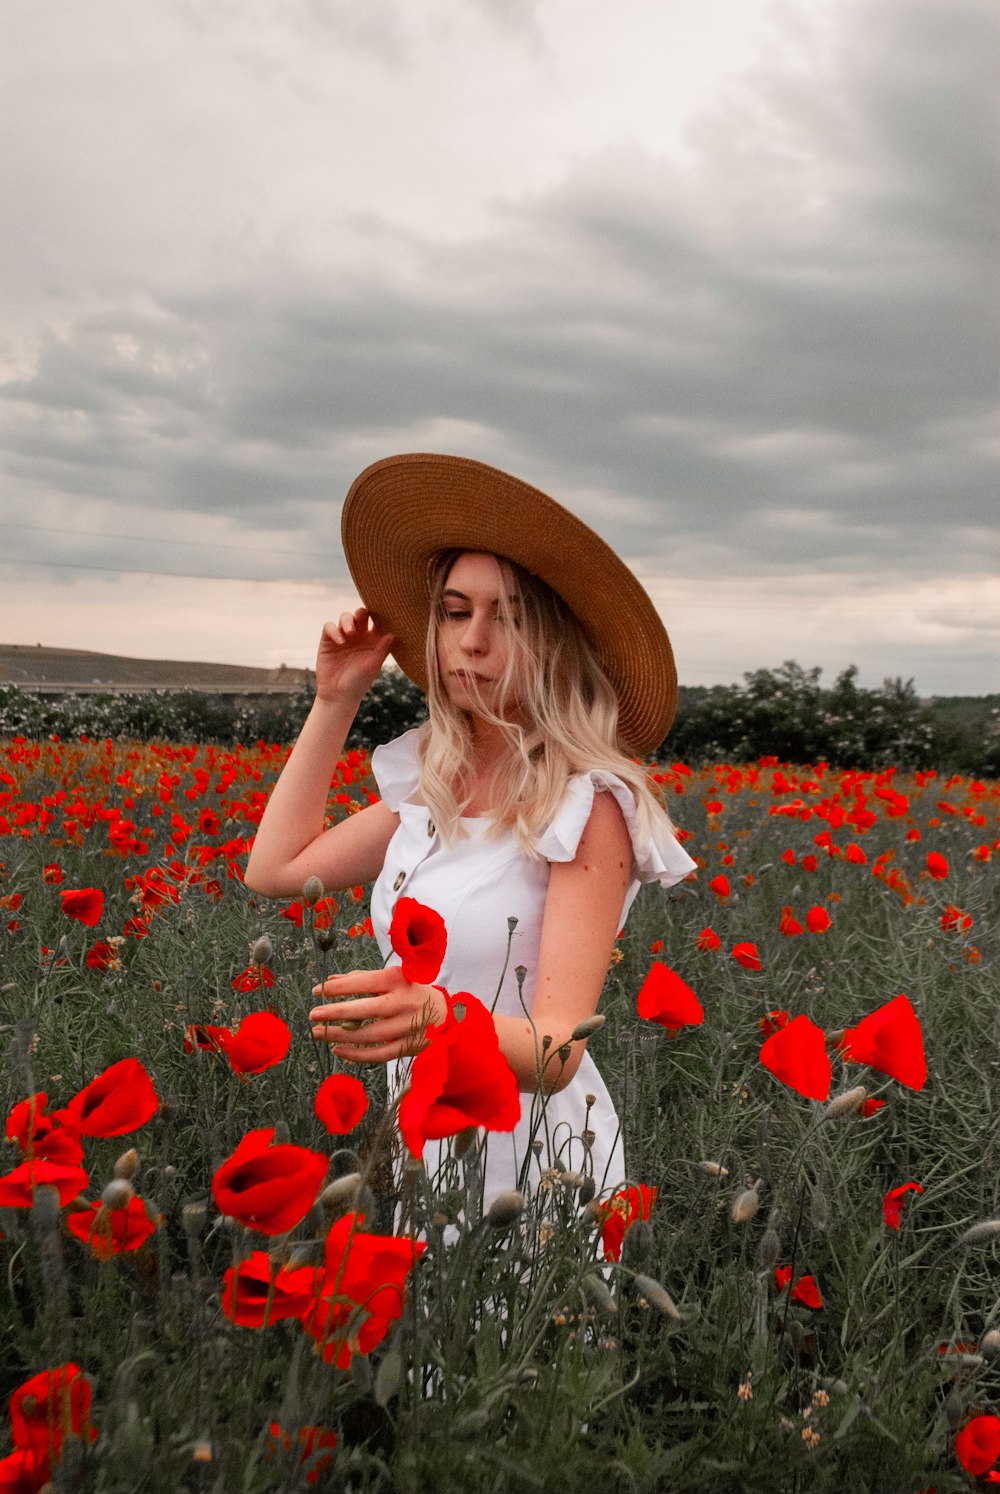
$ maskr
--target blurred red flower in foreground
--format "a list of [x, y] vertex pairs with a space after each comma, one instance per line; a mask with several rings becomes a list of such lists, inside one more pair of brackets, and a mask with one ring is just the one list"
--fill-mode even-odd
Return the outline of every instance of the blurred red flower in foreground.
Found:
[[[791, 1300], [815, 1310], [821, 1309], [824, 1304], [814, 1277], [806, 1274], [792, 1287]], [[779, 1293], [786, 1290], [792, 1278], [792, 1267], [776, 1267], [774, 1271], [775, 1284]]]
[[402, 972], [405, 979], [416, 984], [431, 984], [437, 978], [446, 952], [447, 934], [444, 921], [437, 912], [412, 898], [400, 897], [396, 903], [389, 931], [390, 942], [395, 953], [400, 956]]
[[289, 1270], [283, 1266], [276, 1268], [267, 1251], [259, 1250], [225, 1272], [222, 1307], [226, 1317], [242, 1327], [260, 1328], [283, 1319], [300, 1318], [309, 1310], [315, 1294], [318, 1274], [317, 1268], [307, 1266]]
[[53, 1118], [75, 1132], [94, 1137], [114, 1137], [139, 1129], [158, 1111], [159, 1101], [149, 1075], [139, 1059], [129, 1058], [112, 1065], [83, 1089], [62, 1109], [53, 1113]]
[[361, 1230], [362, 1216], [351, 1212], [335, 1222], [328, 1234], [325, 1249], [325, 1270], [319, 1293], [302, 1321], [307, 1332], [316, 1340], [323, 1359], [348, 1369], [352, 1353], [368, 1354], [384, 1337], [401, 1316], [405, 1302], [405, 1279], [426, 1248], [425, 1243], [402, 1237], [369, 1234]]
[[698, 1025], [704, 1021], [704, 1011], [697, 996], [678, 974], [661, 962], [654, 962], [649, 971], [638, 994], [637, 1009], [640, 1018], [656, 1022], [668, 1028], [678, 1028], [685, 1025]]
[[755, 971], [761, 970], [761, 960], [756, 944], [749, 942], [740, 942], [733, 947], [732, 957], [745, 968]]
[[[465, 992], [446, 996], [448, 1011], [444, 1022], [427, 1026], [428, 1045], [414, 1058], [410, 1074], [410, 1086], [400, 1101], [398, 1120], [403, 1140], [414, 1157], [421, 1157], [426, 1140], [447, 1138], [471, 1126], [494, 1131], [511, 1131], [520, 1119], [521, 1105], [517, 1079], [500, 1049], [495, 1025], [487, 1009], [476, 997]], [[458, 1007], [465, 1008], [461, 1021], [455, 1013]]]
[[368, 1109], [368, 1095], [362, 1082], [353, 1076], [341, 1074], [330, 1074], [321, 1084], [314, 1101], [314, 1112], [330, 1134], [347, 1134], [356, 1127]]
[[66, 1435], [94, 1441], [98, 1432], [90, 1425], [91, 1385], [77, 1364], [70, 1362], [35, 1374], [15, 1390], [8, 1404], [14, 1449], [31, 1451], [40, 1464], [60, 1460]]
[[866, 1064], [913, 1089], [921, 1090], [926, 1082], [927, 1071], [921, 1026], [913, 1007], [905, 995], [901, 995], [871, 1013], [853, 1028], [846, 1029], [840, 1045], [847, 1060]]
[[247, 1133], [228, 1160], [219, 1167], [213, 1178], [212, 1191], [216, 1203], [222, 1213], [261, 1233], [275, 1235], [287, 1232], [302, 1220], [314, 1202], [328, 1169], [328, 1159], [320, 1153], [292, 1144], [274, 1144], [274, 1128], [259, 1128]]
[[270, 1422], [269, 1436], [264, 1449], [266, 1460], [272, 1463], [282, 1451], [287, 1455], [296, 1453], [296, 1467], [305, 1470], [306, 1483], [315, 1484], [333, 1460], [331, 1450], [337, 1443], [337, 1434], [334, 1430], [313, 1425], [300, 1427], [296, 1432], [290, 1432], [282, 1428], [279, 1422]]
[[898, 1233], [900, 1229], [902, 1209], [908, 1193], [913, 1191], [919, 1194], [923, 1192], [922, 1186], [914, 1182], [908, 1182], [886, 1192], [883, 1198], [883, 1218], [887, 1226]]
[[782, 1082], [804, 1096], [821, 1101], [827, 1100], [832, 1079], [832, 1068], [826, 1051], [824, 1031], [801, 1013], [772, 1034], [766, 1041], [760, 1051], [760, 1062]]
[[85, 1210], [66, 1215], [67, 1228], [76, 1238], [89, 1245], [97, 1259], [106, 1261], [116, 1254], [138, 1250], [155, 1231], [156, 1226], [150, 1218], [142, 1199], [134, 1195], [123, 1208], [109, 1208], [98, 1202], [93, 1203]]
[[63, 914], [87, 926], [95, 926], [100, 920], [104, 907], [104, 894], [102, 890], [94, 888], [85, 888], [60, 892]]
[[963, 1468], [974, 1477], [978, 1477], [990, 1470], [1000, 1456], [1000, 1418], [994, 1415], [984, 1414], [973, 1417], [956, 1437], [955, 1446], [956, 1455]]
[[601, 1236], [604, 1258], [616, 1262], [620, 1260], [625, 1236], [629, 1228], [639, 1220], [648, 1221], [656, 1202], [657, 1188], [640, 1183], [618, 1192], [607, 1202], [594, 1204], [595, 1212], [600, 1211], [602, 1219]]

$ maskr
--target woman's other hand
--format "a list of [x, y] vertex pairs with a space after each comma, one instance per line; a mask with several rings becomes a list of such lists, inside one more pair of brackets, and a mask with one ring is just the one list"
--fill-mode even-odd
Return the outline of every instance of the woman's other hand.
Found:
[[325, 624], [319, 645], [316, 664], [316, 694], [318, 699], [331, 703], [348, 703], [356, 707], [379, 674], [395, 640], [393, 635], [381, 632], [365, 607], [360, 607], [353, 613], [343, 613], [337, 622], [329, 621]]
[[404, 978], [398, 965], [374, 971], [354, 971], [328, 978], [324, 985], [315, 987], [312, 995], [326, 998], [325, 1004], [316, 1006], [309, 1012], [313, 1038], [328, 1042], [336, 1056], [346, 1062], [382, 1063], [416, 1054], [426, 1045], [426, 1026], [443, 1022], [448, 1008], [442, 992], [433, 986], [411, 983]]

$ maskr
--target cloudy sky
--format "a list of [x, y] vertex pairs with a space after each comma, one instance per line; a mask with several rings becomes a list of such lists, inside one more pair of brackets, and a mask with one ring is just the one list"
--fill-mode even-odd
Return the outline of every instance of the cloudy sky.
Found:
[[341, 497], [360, 468], [395, 450], [451, 450], [502, 465], [558, 496], [614, 544], [644, 579], [672, 634], [682, 682], [712, 684], [792, 658], [832, 673], [856, 662], [863, 684], [902, 674], [928, 695], [1000, 690], [1000, 506], [997, 479], [997, 77], [1000, 25], [992, 0], [299, 0], [5, 0], [0, 11], [0, 535], [0, 640], [245, 664], [309, 663], [321, 623], [353, 595], [338, 541]]

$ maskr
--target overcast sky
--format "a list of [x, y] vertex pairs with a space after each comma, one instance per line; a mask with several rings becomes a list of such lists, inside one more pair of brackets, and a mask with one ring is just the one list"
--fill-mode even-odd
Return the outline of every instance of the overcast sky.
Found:
[[853, 662], [867, 685], [900, 674], [928, 695], [1000, 690], [1000, 528], [997, 297], [1000, 12], [994, 0], [187, 0], [3, 0], [0, 15], [0, 640], [245, 664], [310, 663], [321, 623], [353, 596], [338, 541], [341, 498], [361, 467], [396, 450], [449, 450], [497, 463], [551, 492], [608, 538], [648, 585], [673, 638], [682, 683], [711, 685], [791, 658], [833, 674]]

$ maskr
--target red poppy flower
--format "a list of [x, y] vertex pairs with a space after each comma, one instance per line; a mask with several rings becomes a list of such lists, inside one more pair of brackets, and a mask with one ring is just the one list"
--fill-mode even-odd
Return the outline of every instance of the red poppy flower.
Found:
[[648, 1221], [656, 1202], [657, 1188], [640, 1183], [618, 1192], [608, 1201], [599, 1205], [603, 1216], [601, 1235], [604, 1258], [616, 1262], [620, 1260], [625, 1235], [630, 1227], [639, 1220]]
[[291, 922], [298, 927], [302, 927], [305, 913], [305, 904], [300, 900], [296, 900], [280, 911], [280, 916], [285, 919]]
[[54, 1113], [54, 1119], [77, 1133], [97, 1137], [113, 1137], [125, 1134], [145, 1125], [158, 1110], [159, 1101], [149, 1075], [139, 1059], [129, 1058], [112, 1065], [82, 1090], [61, 1110]]
[[819, 862], [814, 854], [808, 854], [801, 857], [800, 862], [801, 867], [808, 873], [815, 873]]
[[809, 931], [814, 934], [825, 933], [831, 926], [831, 920], [826, 910], [818, 904], [809, 909], [806, 915], [806, 925]]
[[922, 1089], [926, 1083], [927, 1071], [921, 1026], [913, 1007], [905, 995], [901, 994], [864, 1018], [854, 1027], [846, 1030], [841, 1041], [842, 1052], [849, 1061], [864, 1063], [915, 1090]]
[[708, 883], [709, 889], [721, 899], [729, 897], [731, 893], [731, 887], [728, 878], [723, 874], [719, 874]]
[[109, 1208], [99, 1202], [92, 1203], [87, 1209], [66, 1215], [67, 1228], [74, 1236], [90, 1247], [98, 1260], [107, 1261], [116, 1254], [138, 1250], [155, 1231], [156, 1225], [150, 1218], [142, 1199], [134, 1195], [123, 1208]]
[[231, 981], [232, 988], [241, 993], [249, 993], [260, 988], [271, 988], [275, 983], [275, 978], [272, 971], [265, 965], [250, 964]]
[[184, 1052], [190, 1054], [198, 1050], [213, 1053], [224, 1052], [224, 1040], [231, 1036], [230, 1030], [223, 1026], [207, 1024], [189, 1024], [185, 1030]]
[[405, 1283], [411, 1269], [426, 1249], [426, 1244], [403, 1237], [372, 1235], [360, 1230], [361, 1216], [351, 1212], [335, 1222], [327, 1236], [325, 1270], [319, 1294], [302, 1320], [306, 1331], [315, 1338], [324, 1360], [347, 1369], [352, 1353], [369, 1354], [401, 1316], [405, 1302]]
[[656, 1022], [668, 1028], [678, 1028], [685, 1025], [700, 1025], [704, 1019], [704, 1011], [695, 993], [676, 972], [660, 962], [653, 963], [638, 994], [637, 1009], [640, 1018]]
[[758, 972], [761, 968], [761, 959], [756, 944], [751, 942], [739, 942], [732, 948], [732, 957], [745, 968]]
[[337, 1433], [331, 1429], [312, 1425], [300, 1427], [295, 1433], [286, 1432], [277, 1421], [270, 1423], [269, 1435], [264, 1450], [267, 1460], [272, 1463], [282, 1450], [288, 1456], [294, 1451], [297, 1455], [297, 1467], [305, 1471], [306, 1483], [316, 1484], [322, 1474], [332, 1463], [332, 1454], [330, 1450], [337, 1444]]
[[867, 865], [867, 856], [861, 847], [855, 842], [850, 842], [846, 849], [846, 858], [850, 863], [860, 865]]
[[314, 1111], [329, 1134], [347, 1134], [357, 1126], [368, 1109], [368, 1095], [362, 1082], [353, 1076], [341, 1074], [330, 1074], [321, 1084], [314, 1101]]
[[[39, 1459], [28, 1447], [15, 1450], [0, 1460], [0, 1491], [4, 1494], [36, 1494], [49, 1480], [50, 1467], [46, 1459]], [[3, 833], [4, 819], [0, 815], [0, 833]]]
[[87, 968], [96, 969], [106, 969], [119, 964], [114, 946], [103, 940], [99, 940], [86, 951], [85, 962]]
[[33, 1206], [35, 1188], [42, 1186], [54, 1187], [58, 1191], [60, 1206], [64, 1206], [78, 1196], [88, 1185], [88, 1175], [82, 1167], [66, 1163], [55, 1163], [42, 1158], [24, 1162], [0, 1179], [0, 1207], [29, 1208]]
[[945, 856], [937, 852], [932, 851], [927, 854], [926, 867], [928, 874], [935, 880], [945, 879], [949, 874], [949, 864]]
[[664, 939], [656, 939], [650, 946], [650, 953], [655, 954], [661, 953], [664, 948]]
[[93, 927], [100, 921], [104, 907], [104, 894], [102, 890], [94, 888], [65, 890], [60, 894], [63, 914], [87, 926]]
[[885, 1107], [886, 1101], [874, 1098], [866, 1098], [858, 1108], [858, 1113], [864, 1118], [869, 1118], [879, 1110]]
[[297, 1145], [273, 1144], [274, 1128], [248, 1131], [230, 1157], [215, 1173], [212, 1186], [213, 1197], [221, 1212], [247, 1226], [267, 1235], [283, 1234], [295, 1227], [312, 1207], [328, 1169], [328, 1159], [320, 1154]]
[[767, 1039], [760, 1051], [760, 1062], [782, 1082], [804, 1096], [821, 1101], [827, 1100], [832, 1080], [832, 1069], [826, 1050], [824, 1032], [807, 1017], [801, 1013]]
[[438, 976], [446, 952], [447, 934], [444, 921], [437, 912], [412, 898], [402, 897], [396, 903], [389, 931], [390, 942], [395, 953], [400, 957], [403, 976], [406, 980], [419, 984], [432, 984]]
[[956, 905], [947, 904], [940, 918], [940, 926], [944, 932], [967, 932], [973, 925], [972, 916]]
[[64, 873], [61, 867], [58, 863], [50, 863], [43, 866], [43, 881], [48, 884], [55, 885], [61, 884], [64, 880]]
[[710, 952], [718, 949], [721, 944], [721, 939], [710, 927], [706, 927], [696, 936], [696, 944], [699, 949], [706, 952]]
[[242, 1075], [257, 1074], [283, 1061], [291, 1046], [291, 1030], [283, 1020], [271, 1011], [256, 1011], [244, 1017], [235, 1031], [225, 1028], [218, 1029], [218, 1041], [235, 1073]]
[[779, 932], [786, 937], [794, 937], [800, 935], [804, 932], [803, 925], [794, 917], [791, 905], [785, 905], [782, 909], [779, 924]]
[[78, 1137], [59, 1125], [47, 1112], [48, 1097], [46, 1092], [40, 1092], [14, 1105], [5, 1124], [7, 1138], [16, 1142], [27, 1159], [42, 1158], [50, 1162], [78, 1166], [82, 1163], [83, 1149]]
[[24, 1382], [11, 1396], [9, 1410], [14, 1447], [31, 1451], [40, 1462], [60, 1459], [65, 1438], [67, 1434], [93, 1442], [98, 1434], [90, 1422], [92, 1393], [90, 1384], [77, 1364], [70, 1362], [54, 1368], [41, 1371]]
[[[821, 1309], [824, 1304], [814, 1277], [810, 1274], [802, 1277], [792, 1288], [791, 1299], [815, 1310]], [[786, 1290], [792, 1278], [792, 1267], [776, 1267], [774, 1271], [775, 1284], [779, 1293]]]
[[261, 1328], [283, 1319], [300, 1318], [309, 1310], [315, 1296], [319, 1274], [317, 1268], [307, 1266], [290, 1270], [281, 1265], [276, 1269], [267, 1251], [259, 1250], [225, 1272], [221, 1306], [227, 1318], [242, 1327]]
[[918, 1193], [924, 1192], [922, 1186], [914, 1182], [908, 1182], [885, 1193], [883, 1200], [883, 1217], [887, 1226], [899, 1233], [902, 1212], [905, 1196], [911, 1191]]
[[758, 1020], [758, 1025], [763, 1036], [767, 1039], [787, 1025], [790, 1015], [786, 1009], [774, 1009]]
[[[520, 1119], [521, 1105], [517, 1080], [499, 1046], [496, 1029], [488, 1010], [475, 996], [465, 992], [446, 997], [448, 1009], [444, 1022], [427, 1026], [428, 1045], [412, 1061], [409, 1087], [400, 1101], [398, 1121], [402, 1138], [414, 1157], [421, 1157], [426, 1139], [444, 1139], [472, 1126], [494, 1131], [511, 1131]], [[461, 1021], [456, 1014], [456, 1007], [465, 1007]]]
[[963, 1467], [972, 1477], [978, 1477], [990, 1470], [1000, 1456], [1000, 1418], [990, 1414], [983, 1414], [974, 1417], [956, 1437], [955, 1446], [956, 1456]]

